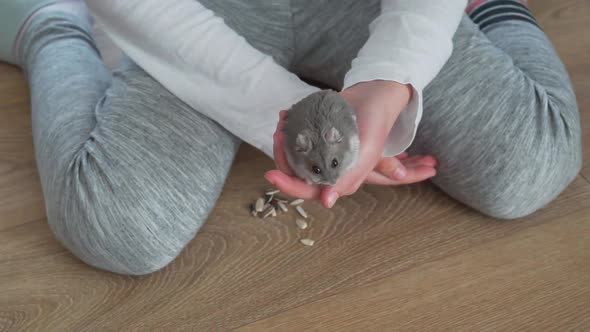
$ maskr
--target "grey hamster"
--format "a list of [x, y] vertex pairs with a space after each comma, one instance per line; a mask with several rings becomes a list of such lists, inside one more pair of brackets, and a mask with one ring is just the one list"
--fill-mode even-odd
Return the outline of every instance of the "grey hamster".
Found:
[[287, 161], [297, 176], [310, 184], [334, 185], [356, 162], [359, 149], [359, 136], [355, 113], [351, 105], [335, 91], [329, 90], [321, 90], [306, 97], [297, 103], [287, 112], [283, 129], [285, 140], [285, 153]]

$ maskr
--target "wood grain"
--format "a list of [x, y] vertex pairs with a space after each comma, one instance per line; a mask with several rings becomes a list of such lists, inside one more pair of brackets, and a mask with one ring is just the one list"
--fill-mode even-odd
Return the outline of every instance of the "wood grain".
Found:
[[28, 91], [27, 85], [20, 71], [16, 67], [0, 64], [0, 230], [20, 223], [44, 218], [45, 214], [44, 204], [34, 159]]
[[[500, 222], [482, 216], [460, 205], [427, 184], [395, 188], [369, 187], [329, 212], [316, 204], [305, 204], [312, 217], [309, 232], [298, 231], [290, 217], [274, 221], [251, 219], [245, 206], [267, 186], [261, 179], [264, 170], [272, 166], [270, 161], [250, 148], [243, 148], [225, 190], [208, 224], [177, 260], [162, 272], [146, 277], [123, 277], [97, 271], [80, 263], [56, 243], [43, 221], [31, 222], [1, 231], [0, 290], [0, 312], [9, 313], [12, 324], [21, 324], [17, 330], [84, 331], [107, 330], [165, 331], [170, 329], [208, 331], [229, 330], [317, 300], [422, 266], [526, 230], [533, 226], [549, 222], [590, 205], [590, 184], [580, 178], [555, 202], [542, 212], [518, 222]], [[317, 244], [311, 248], [300, 245], [296, 240], [303, 234], [316, 240]]]
[[[585, 331], [590, 330], [590, 272], [590, 241], [578, 233], [590, 234], [590, 209], [549, 222], [537, 225], [501, 239], [444, 258], [355, 289], [308, 304], [241, 328], [237, 331], [388, 331]], [[315, 280], [309, 279], [308, 284], [313, 284]]]
[[[390, 188], [368, 186], [352, 197], [341, 200], [336, 208], [329, 211], [309, 202], [305, 206], [311, 216], [309, 230], [297, 230], [293, 215], [272, 221], [252, 219], [246, 207], [268, 186], [261, 176], [273, 163], [247, 145], [242, 147], [220, 199], [207, 224], [176, 261], [160, 272], [146, 277], [126, 277], [95, 270], [77, 260], [55, 241], [46, 223], [43, 202], [33, 154], [28, 93], [24, 79], [16, 68], [0, 64], [0, 331], [224, 331], [239, 328], [255, 331], [301, 329], [329, 331], [362, 330], [389, 330], [390, 326], [426, 330], [535, 329], [540, 330], [589, 329], [588, 316], [588, 248], [590, 208], [590, 183], [580, 176], [556, 201], [537, 213], [520, 221], [503, 222], [484, 217], [455, 202], [429, 184]], [[535, 0], [531, 5], [568, 66], [577, 91], [585, 127], [584, 142], [590, 143], [587, 127], [590, 84], [588, 25], [590, 2]], [[304, 235], [317, 241], [315, 247], [304, 247], [296, 241]], [[590, 153], [586, 143], [585, 157], [588, 162]], [[586, 167], [582, 174], [590, 175]]]

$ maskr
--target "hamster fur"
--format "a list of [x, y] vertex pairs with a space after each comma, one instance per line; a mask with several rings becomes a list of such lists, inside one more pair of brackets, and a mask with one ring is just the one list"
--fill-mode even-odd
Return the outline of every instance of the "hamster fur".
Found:
[[287, 112], [283, 129], [285, 140], [285, 152], [287, 161], [297, 176], [310, 184], [333, 185], [355, 164], [358, 157], [359, 145], [359, 136], [355, 113], [351, 105], [335, 91], [329, 90], [322, 90], [308, 96], [297, 103]]

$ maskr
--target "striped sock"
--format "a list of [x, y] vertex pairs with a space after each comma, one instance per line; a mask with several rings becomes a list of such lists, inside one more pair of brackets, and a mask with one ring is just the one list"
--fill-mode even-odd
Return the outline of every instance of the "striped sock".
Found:
[[469, 0], [466, 11], [467, 13], [474, 23], [478, 24], [481, 30], [501, 22], [512, 21], [518, 21], [527, 22], [536, 26], [539, 27], [534, 17], [528, 8], [526, 0]]

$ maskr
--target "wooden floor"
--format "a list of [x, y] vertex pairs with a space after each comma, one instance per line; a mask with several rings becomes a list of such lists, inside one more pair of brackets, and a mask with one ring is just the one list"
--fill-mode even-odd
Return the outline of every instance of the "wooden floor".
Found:
[[[585, 137], [585, 168], [566, 191], [545, 209], [521, 221], [501, 222], [480, 215], [456, 203], [428, 183], [396, 188], [368, 187], [352, 197], [342, 200], [332, 211], [315, 204], [306, 205], [313, 216], [309, 232], [298, 231], [290, 220], [275, 222], [252, 220], [244, 206], [267, 186], [262, 175], [273, 163], [248, 147], [241, 150], [223, 194], [209, 222], [177, 260], [163, 271], [147, 277], [125, 277], [99, 271], [82, 264], [55, 241], [46, 223], [42, 197], [32, 149], [31, 124], [27, 86], [19, 70], [0, 64], [0, 331], [268, 331], [456, 331], [590, 331], [590, 181], [590, 74], [590, 0], [531, 0], [531, 6], [566, 63], [577, 89]], [[315, 247], [304, 247], [296, 242], [304, 234], [318, 241]]]

